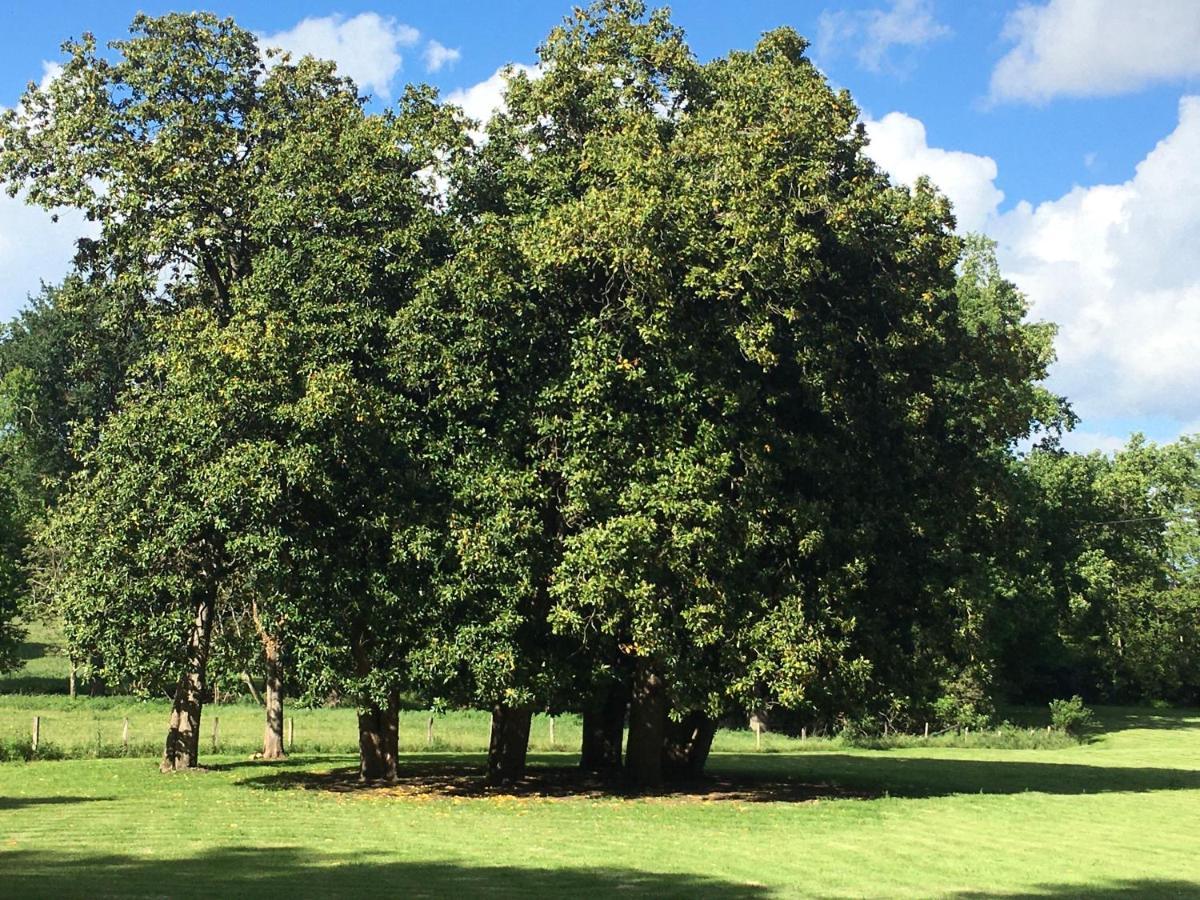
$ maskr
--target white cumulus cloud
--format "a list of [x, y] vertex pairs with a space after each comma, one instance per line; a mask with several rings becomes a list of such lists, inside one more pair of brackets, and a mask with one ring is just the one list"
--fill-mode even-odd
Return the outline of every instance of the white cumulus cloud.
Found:
[[472, 86], [451, 91], [446, 97], [446, 102], [461, 107], [468, 116], [484, 125], [491, 119], [494, 114], [505, 109], [504, 95], [508, 80], [507, 71], [523, 72], [532, 78], [538, 77], [539, 71], [538, 67], [517, 63], [513, 63], [498, 70], [487, 79]]
[[371, 91], [383, 98], [391, 97], [392, 82], [403, 66], [402, 48], [414, 46], [421, 37], [417, 29], [373, 12], [367, 12], [348, 18], [338, 15], [304, 19], [291, 29], [268, 35], [259, 35], [263, 47], [284, 49], [297, 58], [307, 55], [336, 62], [339, 74], [352, 78], [361, 89]]
[[[1176, 423], [1180, 432], [1193, 431], [1200, 420], [1200, 171], [1200, 97], [1185, 97], [1180, 103], [1178, 125], [1139, 164], [1126, 182], [1074, 188], [1058, 198], [1035, 205], [1023, 201], [1007, 212], [998, 211], [1004, 196], [995, 185], [996, 164], [987, 157], [929, 146], [921, 121], [897, 112], [865, 123], [871, 140], [868, 152], [895, 180], [908, 183], [927, 173], [955, 203], [961, 230], [982, 230], [997, 239], [1002, 269], [1030, 299], [1032, 317], [1058, 323], [1057, 362], [1051, 371], [1051, 387], [1071, 399], [1086, 428], [1111, 422], [1147, 421]], [[1110, 449], [1119, 438], [1084, 429], [1068, 445]]]
[[424, 57], [427, 72], [436, 73], [446, 66], [452, 66], [461, 59], [461, 51], [456, 48], [449, 48], [434, 39], [427, 42]]
[[1074, 189], [1061, 198], [1034, 206], [1024, 202], [1000, 217], [993, 230], [1001, 245], [1006, 272], [1029, 294], [1036, 315], [1060, 323], [1057, 381], [1084, 413], [1101, 409], [1106, 416], [1160, 416], [1180, 421], [1200, 420], [1200, 223], [1200, 171], [1194, 163], [1200, 156], [1200, 96], [1181, 99], [1178, 126], [1137, 165], [1133, 177], [1122, 183]]
[[887, 65], [889, 51], [894, 47], [918, 47], [949, 35], [951, 30], [934, 17], [932, 0], [893, 0], [888, 8], [851, 11], [824, 11], [818, 19], [817, 55], [827, 57], [837, 54], [843, 46], [857, 44], [856, 58], [859, 64], [870, 71], [879, 71]]
[[59, 77], [63, 70], [62, 64], [54, 61], [43, 61], [42, 66], [43, 72], [42, 77], [38, 83], [39, 90], [45, 91], [53, 81]]
[[960, 231], [980, 231], [996, 213], [1005, 196], [995, 183], [998, 172], [993, 158], [960, 151], [948, 150], [928, 146], [925, 126], [920, 120], [899, 112], [892, 112], [877, 120], [868, 119], [864, 121], [870, 141], [867, 154], [896, 180], [910, 185], [923, 175], [927, 175], [952, 200]]
[[1022, 5], [1010, 15], [1003, 34], [1016, 45], [997, 63], [991, 77], [990, 93], [993, 100], [1041, 103], [1058, 96], [1105, 96], [1135, 91], [1150, 84], [1200, 75], [1200, 3], [1195, 0], [1051, 0], [1043, 5]]

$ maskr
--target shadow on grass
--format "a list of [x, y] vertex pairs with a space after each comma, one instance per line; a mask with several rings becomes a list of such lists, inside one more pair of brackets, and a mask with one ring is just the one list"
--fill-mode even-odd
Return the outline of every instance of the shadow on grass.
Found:
[[16, 653], [16, 658], [20, 660], [28, 661], [56, 654], [58, 648], [43, 642], [29, 641], [24, 641], [18, 647]]
[[517, 782], [500, 785], [489, 784], [485, 778], [483, 757], [456, 756], [402, 756], [398, 780], [390, 783], [364, 782], [358, 778], [357, 765], [347, 765], [317, 772], [288, 769], [241, 779], [238, 784], [261, 789], [276, 790], [300, 789], [336, 793], [373, 793], [379, 795], [466, 798], [505, 796], [535, 798], [558, 798], [659, 797], [686, 800], [757, 802], [801, 802], [814, 800], [865, 798], [879, 793], [854, 790], [825, 783], [813, 783], [801, 777], [774, 777], [751, 773], [715, 771], [699, 778], [671, 782], [658, 789], [649, 790], [633, 787], [618, 776], [585, 772], [574, 766], [562, 766], [560, 757], [531, 756], [526, 777]]
[[1097, 712], [1097, 717], [1104, 732], [1108, 733], [1129, 730], [1200, 730], [1200, 711], [1192, 709], [1100, 708]]
[[319, 855], [301, 847], [267, 849], [224, 848], [173, 860], [154, 860], [122, 855], [78, 856], [32, 851], [0, 851], [6, 894], [15, 897], [109, 896], [136, 897], [322, 897], [513, 897], [610, 895], [660, 897], [711, 897], [729, 900], [770, 896], [764, 885], [737, 883], [703, 876], [599, 867], [542, 869], [511, 866], [470, 866], [454, 860], [410, 862], [392, 861], [374, 854]]
[[562, 757], [531, 755], [527, 777], [514, 785], [488, 785], [483, 776], [483, 757], [466, 755], [403, 755], [397, 783], [384, 785], [360, 782], [353, 757], [317, 757], [291, 760], [295, 765], [323, 764], [321, 772], [288, 767], [251, 774], [237, 782], [248, 787], [276, 790], [300, 789], [338, 793], [377, 792], [396, 796], [598, 798], [636, 796], [740, 802], [800, 802], [824, 799], [861, 799], [883, 796], [922, 798], [963, 794], [1012, 794], [1030, 792], [1065, 795], [1200, 789], [1200, 770], [1104, 766], [1000, 760], [980, 760], [882, 755], [863, 756], [837, 753], [808, 753], [792, 755], [714, 754], [704, 777], [667, 785], [652, 792], [633, 790], [618, 777], [601, 777], [562, 765]]
[[869, 756], [832, 753], [808, 753], [800, 755], [762, 757], [752, 754], [714, 756], [709, 766], [732, 777], [742, 773], [758, 778], [785, 773], [808, 780], [836, 785], [846, 789], [915, 798], [963, 794], [1010, 794], [1028, 792], [1068, 795], [1095, 793], [1200, 789], [1200, 771], [1187, 769], [1107, 766], [1013, 760], [979, 760], [875, 754]]
[[1080, 900], [1133, 897], [1146, 898], [1200, 898], [1200, 882], [1162, 879], [1140, 879], [1136, 880], [1121, 880], [1098, 885], [1083, 886], [1064, 884], [1039, 885], [1026, 892], [968, 891], [949, 895], [955, 900], [982, 900], [986, 898], [1002, 898], [1006, 900], [1034, 900], [1038, 898], [1054, 898], [1058, 900]]
[[[666, 898], [700, 897], [736, 900], [794, 895], [759, 883], [743, 883], [695, 874], [651, 872], [617, 867], [565, 867], [477, 866], [450, 859], [414, 862], [389, 859], [377, 853], [320, 854], [299, 846], [262, 849], [225, 847], [189, 856], [160, 860], [118, 854], [88, 855], [0, 849], [7, 897], [117, 896], [126, 897], [306, 897], [529, 897], [622, 896]], [[1012, 893], [990, 888], [947, 895], [960, 900], [992, 897], [1015, 898], [1072, 898], [1200, 897], [1200, 883], [1165, 879], [1137, 879], [1086, 885], [1051, 883]], [[811, 884], [812, 895], [823, 895], [821, 884]], [[879, 884], [876, 896], [887, 896], [887, 884]]]
[[110, 802], [116, 798], [110, 797], [88, 797], [66, 796], [31, 797], [10, 797], [0, 796], [0, 812], [20, 809], [33, 806], [54, 805], [63, 805], [98, 802]]
[[249, 757], [243, 760], [208, 764], [202, 761], [201, 769], [208, 771], [221, 772], [266, 767], [319, 765], [334, 762], [348, 761], [357, 758], [344, 754], [335, 755], [323, 754], [306, 754], [302, 753], [288, 756], [281, 759], [269, 760], [258, 757]]
[[41, 695], [68, 695], [68, 681], [64, 678], [10, 674], [0, 678], [0, 694]]

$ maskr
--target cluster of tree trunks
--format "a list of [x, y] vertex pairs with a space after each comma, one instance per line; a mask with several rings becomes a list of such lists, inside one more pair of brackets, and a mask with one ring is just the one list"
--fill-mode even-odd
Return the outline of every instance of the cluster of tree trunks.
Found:
[[[189, 630], [184, 666], [177, 684], [160, 768], [164, 773], [197, 767], [199, 758], [200, 726], [203, 705], [212, 696], [206, 678], [211, 645], [215, 601], [210, 595], [197, 601], [195, 617]], [[266, 670], [265, 691], [260, 695], [248, 673], [242, 672], [242, 676], [253, 697], [265, 707], [265, 724], [262, 756], [266, 759], [280, 759], [286, 756], [283, 737], [284, 721], [284, 668], [282, 643], [260, 628]], [[391, 772], [393, 778], [395, 771], [395, 750], [393, 741]]]
[[[694, 710], [672, 720], [665, 681], [649, 661], [639, 660], [633, 667], [629, 686], [616, 681], [601, 688], [584, 710], [580, 766], [587, 771], [610, 773], [622, 771], [629, 782], [640, 787], [655, 787], [666, 778], [694, 777], [702, 773], [716, 729], [713, 719]], [[201, 713], [207, 694], [206, 675], [211, 638], [214, 603], [210, 596], [199, 600], [189, 634], [185, 667], [178, 680], [161, 767], [164, 772], [192, 768], [198, 764]], [[397, 777], [399, 733], [399, 691], [391, 691], [383, 704], [369, 703], [358, 710], [360, 777], [368, 781], [394, 781]], [[499, 704], [493, 708], [487, 774], [492, 783], [510, 783], [525, 776], [532, 708]], [[267, 710], [262, 757], [275, 760], [285, 755], [283, 736], [283, 654], [280, 642], [261, 630], [267, 676], [262, 700]], [[622, 768], [622, 737], [628, 712], [628, 736]]]
[[[638, 660], [633, 667], [629, 685], [616, 681], [600, 689], [584, 709], [580, 762], [582, 769], [599, 773], [622, 773], [629, 784], [650, 789], [669, 779], [693, 778], [702, 774], [716, 730], [716, 721], [699, 710], [671, 718], [666, 681], [649, 660]], [[214, 605], [211, 597], [199, 601], [189, 634], [186, 664], [177, 685], [161, 768], [165, 772], [191, 768], [198, 764], [201, 713], [207, 690], [206, 679]], [[399, 715], [399, 690], [392, 690], [383, 704], [368, 702], [358, 712], [360, 776], [363, 780], [391, 782], [398, 777]], [[531, 707], [497, 704], [492, 711], [487, 776], [492, 783], [511, 783], [525, 776], [532, 714]], [[263, 755], [267, 759], [283, 758], [283, 652], [280, 643], [262, 631], [267, 676], [262, 699], [266, 708]], [[628, 734], [622, 766], [622, 740], [628, 716]]]
[[663, 781], [693, 778], [701, 775], [707, 761], [716, 729], [716, 721], [703, 711], [695, 710], [683, 712], [675, 717], [671, 717], [665, 681], [649, 661], [640, 661], [635, 668], [629, 707], [629, 730], [624, 771], [628, 780], [635, 786], [648, 788], [660, 785]]
[[708, 757], [716, 730], [716, 721], [701, 711], [691, 711], [679, 721], [668, 719], [663, 747], [664, 776], [669, 779], [684, 779], [698, 777], [702, 773]]
[[[646, 662], [635, 667], [631, 686], [616, 682], [601, 689], [584, 710], [580, 765], [584, 770], [600, 773], [623, 772], [628, 782], [641, 787], [653, 787], [664, 781], [697, 777], [703, 772], [716, 730], [716, 721], [702, 711], [692, 710], [672, 719], [663, 678]], [[627, 712], [629, 720], [628, 744], [622, 768], [622, 744]]]

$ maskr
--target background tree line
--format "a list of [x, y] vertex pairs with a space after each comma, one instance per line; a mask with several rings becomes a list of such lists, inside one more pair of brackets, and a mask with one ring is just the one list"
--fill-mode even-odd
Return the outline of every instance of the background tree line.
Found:
[[849, 94], [831, 90], [791, 30], [769, 32], [753, 50], [699, 63], [668, 16], [629, 0], [606, 0], [567, 19], [545, 39], [536, 76], [510, 74], [504, 110], [476, 124], [414, 85], [393, 108], [374, 114], [329, 63], [262, 53], [253, 34], [208, 14], [136, 18], [129, 38], [101, 51], [90, 36], [66, 43], [63, 73], [0, 116], [0, 180], [35, 204], [84, 209], [100, 236], [82, 240], [71, 275], [33, 300], [0, 341], [3, 647], [16, 643], [15, 613], [61, 618], [75, 659], [107, 684], [174, 697], [163, 769], [196, 765], [201, 711], [217, 683], [264, 684], [266, 756], [282, 754], [283, 697], [358, 706], [362, 777], [394, 778], [401, 699], [492, 710], [491, 777], [521, 776], [532, 711], [583, 713], [582, 764], [648, 783], [702, 768], [717, 720], [758, 711], [865, 728], [985, 716], [992, 700], [1064, 694], [1187, 701], [1197, 698], [1197, 443], [1132, 444], [1114, 457], [1062, 453], [1056, 438], [1074, 423], [1068, 404], [1041, 386], [1052, 357], [1053, 327], [1027, 321], [1024, 297], [1000, 275], [987, 240], [956, 237], [950, 204], [929, 183], [896, 187], [864, 154], [865, 136]]

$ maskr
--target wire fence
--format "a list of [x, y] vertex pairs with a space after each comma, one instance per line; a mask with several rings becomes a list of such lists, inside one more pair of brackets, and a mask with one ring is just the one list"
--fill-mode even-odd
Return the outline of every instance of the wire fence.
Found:
[[[85, 708], [65, 710], [0, 710], [0, 758], [66, 758], [158, 755], [162, 748], [170, 714], [160, 709], [90, 710]], [[486, 752], [491, 724], [487, 713], [480, 711], [454, 711], [443, 713], [408, 709], [400, 713], [400, 748], [402, 752]], [[343, 708], [297, 709], [289, 711], [284, 720], [284, 744], [289, 753], [354, 754], [358, 749], [356, 710]], [[261, 708], [246, 706], [209, 706], [204, 709], [200, 724], [200, 745], [202, 752], [225, 754], [251, 754], [262, 750], [266, 720]], [[534, 716], [529, 745], [533, 752], [558, 752], [578, 749], [582, 729], [577, 716]]]

